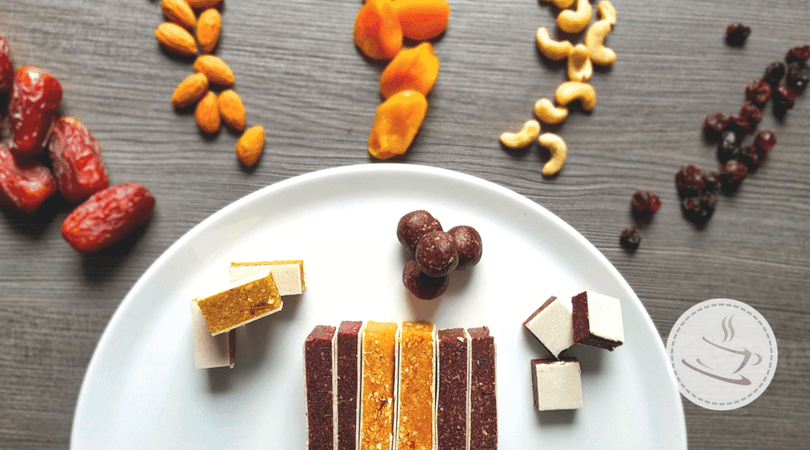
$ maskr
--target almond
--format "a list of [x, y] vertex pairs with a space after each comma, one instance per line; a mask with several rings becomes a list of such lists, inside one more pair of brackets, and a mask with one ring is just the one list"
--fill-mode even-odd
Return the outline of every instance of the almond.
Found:
[[192, 105], [202, 98], [208, 90], [209, 84], [204, 74], [196, 73], [189, 76], [178, 85], [171, 99], [172, 105], [176, 108], [184, 108]]
[[198, 103], [195, 110], [195, 119], [200, 130], [204, 133], [212, 134], [217, 132], [220, 128], [221, 122], [217, 98], [217, 96], [214, 92], [208, 91], [202, 99]]
[[158, 26], [155, 32], [155, 36], [163, 47], [170, 51], [181, 55], [192, 56], [196, 54], [197, 50], [197, 46], [193, 36], [185, 29], [175, 23], [165, 22]]
[[205, 74], [211, 84], [223, 86], [229, 86], [233, 84], [235, 80], [233, 72], [225, 62], [219, 57], [212, 55], [202, 55], [197, 58], [193, 65], [193, 68], [196, 72]]
[[202, 53], [212, 53], [216, 47], [221, 33], [221, 14], [215, 9], [208, 9], [200, 14], [196, 29], [196, 36], [198, 44]]
[[172, 22], [187, 29], [191, 29], [194, 27], [196, 20], [194, 13], [191, 8], [185, 0], [161, 0], [161, 8], [166, 18]]
[[186, 0], [189, 5], [194, 9], [200, 10], [205, 9], [212, 8], [216, 8], [220, 6], [223, 2], [223, 0]]
[[238, 94], [234, 91], [230, 89], [221, 92], [218, 99], [219, 109], [222, 118], [231, 129], [238, 131], [242, 131], [245, 126], [245, 110], [242, 102]]
[[258, 160], [261, 155], [264, 146], [265, 134], [263, 127], [259, 125], [256, 125], [248, 129], [237, 142], [236, 147], [236, 154], [240, 162], [246, 166], [253, 166]]

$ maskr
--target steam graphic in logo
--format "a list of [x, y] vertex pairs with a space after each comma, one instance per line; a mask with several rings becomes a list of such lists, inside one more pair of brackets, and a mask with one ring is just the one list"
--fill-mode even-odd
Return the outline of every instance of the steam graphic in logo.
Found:
[[767, 322], [758, 312], [745, 303], [728, 299], [716, 299], [702, 302], [692, 307], [681, 316], [672, 328], [667, 344], [667, 352], [680, 391], [687, 399], [700, 406], [715, 410], [727, 410], [739, 408], [755, 400], [766, 389], [774, 374], [778, 355], [774, 334]]

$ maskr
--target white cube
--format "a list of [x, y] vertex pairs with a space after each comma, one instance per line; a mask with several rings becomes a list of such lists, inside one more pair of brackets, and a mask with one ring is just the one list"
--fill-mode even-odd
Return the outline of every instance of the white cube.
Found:
[[574, 344], [573, 337], [572, 312], [570, 306], [556, 297], [552, 296], [530, 316], [523, 323], [524, 327], [532, 333], [538, 340], [555, 358], [559, 357], [560, 353], [570, 347]]
[[575, 358], [563, 358], [559, 360], [546, 360], [538, 359], [532, 360], [532, 378], [534, 398], [534, 406], [541, 411], [579, 409], [583, 404], [579, 361]]

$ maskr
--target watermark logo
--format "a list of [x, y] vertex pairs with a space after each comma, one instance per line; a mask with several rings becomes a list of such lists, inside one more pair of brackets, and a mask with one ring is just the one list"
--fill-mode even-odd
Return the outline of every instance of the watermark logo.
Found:
[[749, 404], [762, 394], [772, 380], [776, 367], [778, 355], [775, 337], [771, 328], [762, 315], [745, 303], [729, 299], [715, 299], [702, 302], [687, 310], [675, 323], [667, 341], [667, 354], [681, 394], [697, 405], [714, 410], [732, 410]]

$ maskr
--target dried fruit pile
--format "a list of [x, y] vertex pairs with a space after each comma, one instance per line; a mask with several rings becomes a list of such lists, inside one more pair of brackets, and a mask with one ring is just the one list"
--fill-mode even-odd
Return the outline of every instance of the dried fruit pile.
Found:
[[445, 31], [449, 20], [450, 6], [445, 0], [367, 0], [358, 12], [354, 26], [354, 43], [368, 58], [391, 61], [381, 75], [379, 84], [381, 93], [386, 99], [377, 110], [368, 143], [368, 151], [373, 157], [383, 160], [406, 153], [424, 119], [427, 108], [426, 97], [436, 81], [439, 69], [439, 61], [431, 44], [424, 42], [411, 49], [402, 49], [403, 38], [419, 41], [424, 41], [437, 37]]
[[[593, 74], [593, 64], [604, 66], [612, 65], [616, 59], [616, 53], [604, 46], [604, 41], [616, 23], [616, 10], [608, 0], [602, 0], [597, 6], [600, 19], [587, 30], [583, 44], [574, 45], [566, 40], [556, 41], [551, 38], [548, 30], [543, 27], [538, 28], [536, 35], [537, 47], [546, 58], [555, 61], [567, 60], [567, 74], [570, 81], [562, 83], [556, 90], [554, 102], [543, 97], [534, 104], [534, 115], [543, 123], [553, 125], [561, 124], [568, 116], [568, 104], [578, 101], [586, 111], [592, 111], [596, 104], [596, 92], [588, 82]], [[511, 148], [525, 148], [537, 139], [540, 146], [549, 148], [550, 158], [543, 167], [542, 175], [547, 176], [556, 175], [562, 168], [567, 156], [567, 147], [561, 137], [552, 133], [541, 134], [538, 121], [530, 120], [524, 124], [524, 131], [517, 133], [503, 133], [500, 138], [502, 145]], [[586, 29], [591, 20], [592, 8], [588, 0], [542, 0], [551, 3], [562, 10], [557, 17], [557, 27], [565, 33], [579, 33]], [[533, 133], [525, 133], [526, 129], [537, 130]]]
[[418, 298], [428, 300], [434, 299], [442, 295], [449, 285], [449, 273], [455, 270], [468, 270], [480, 261], [482, 254], [482, 242], [480, 234], [471, 226], [456, 226], [444, 233], [439, 221], [425, 210], [416, 210], [405, 215], [399, 220], [396, 233], [399, 241], [413, 259], [406, 262], [403, 273], [403, 285]]
[[[682, 166], [675, 178], [683, 212], [686, 218], [697, 224], [703, 224], [712, 217], [717, 201], [718, 189], [730, 194], [737, 190], [743, 181], [763, 163], [777, 142], [775, 132], [768, 130], [756, 130], [763, 117], [763, 111], [769, 100], [773, 100], [772, 111], [778, 117], [784, 117], [794, 105], [796, 99], [805, 89], [810, 78], [810, 68], [806, 65], [810, 55], [810, 45], [793, 47], [787, 53], [784, 62], [776, 61], [766, 67], [762, 78], [753, 80], [745, 86], [745, 99], [738, 114], [727, 115], [719, 112], [707, 114], [703, 124], [704, 135], [707, 141], [717, 143], [717, 157], [720, 164], [719, 172], [705, 171], [693, 165]], [[748, 135], [754, 136], [748, 143], [744, 142]]]
[[[9, 94], [8, 119], [11, 131], [10, 143], [0, 143], [0, 205], [18, 212], [32, 214], [58, 190], [68, 203], [79, 204], [62, 224], [62, 235], [69, 244], [81, 253], [92, 253], [114, 244], [150, 220], [155, 201], [148, 189], [140, 184], [132, 183], [110, 187], [108, 175], [102, 159], [100, 145], [79, 119], [72, 117], [55, 117], [63, 96], [61, 84], [54, 76], [37, 67], [23, 66], [14, 71], [8, 42], [0, 35], [0, 94]], [[48, 148], [52, 169], [38, 159]]]
[[[212, 54], [217, 46], [221, 31], [221, 16], [218, 10], [224, 0], [161, 0], [161, 8], [168, 21], [159, 25], [155, 32], [156, 39], [166, 50], [181, 56], [192, 57], [197, 56], [193, 64], [194, 73], [182, 81], [177, 87], [171, 99], [172, 104], [175, 108], [182, 109], [195, 105], [195, 119], [200, 131], [207, 134], [213, 134], [219, 131], [223, 121], [231, 130], [242, 133], [246, 126], [245, 109], [239, 96], [232, 88], [235, 78], [231, 69], [222, 59]], [[237, 157], [243, 165], [252, 166], [258, 161], [264, 146], [264, 129], [259, 124], [246, 130], [238, 141], [235, 149]], [[221, 89], [218, 95], [212, 88]], [[195, 16], [195, 11], [200, 11], [199, 17]]]

